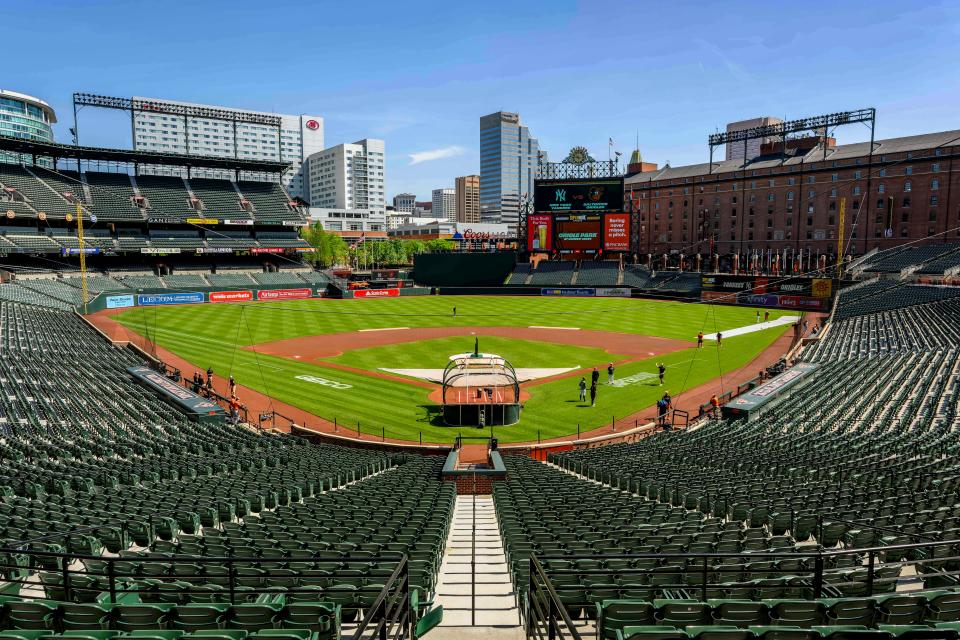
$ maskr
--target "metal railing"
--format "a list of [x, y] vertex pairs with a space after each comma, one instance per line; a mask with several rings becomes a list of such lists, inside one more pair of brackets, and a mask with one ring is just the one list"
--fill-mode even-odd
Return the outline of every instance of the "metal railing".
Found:
[[[18, 585], [19, 598], [68, 602], [101, 602], [105, 596], [110, 604], [121, 603], [135, 593], [143, 603], [187, 604], [192, 601], [237, 604], [252, 602], [262, 597], [283, 596], [290, 602], [328, 602], [342, 611], [344, 621], [358, 623], [351, 638], [411, 638], [416, 615], [411, 609], [409, 563], [406, 554], [388, 552], [373, 556], [326, 553], [291, 552], [283, 557], [237, 557], [139, 555], [100, 556], [32, 549], [22, 547], [0, 548], [0, 577], [9, 586]], [[379, 567], [378, 573], [369, 573], [370, 567]]]
[[[656, 598], [709, 600], [714, 598], [761, 599], [785, 598], [814, 600], [819, 598], [870, 597], [881, 594], [908, 593], [912, 590], [899, 590], [897, 586], [916, 586], [912, 591], [960, 587], [960, 540], [942, 540], [915, 543], [827, 550], [812, 546], [810, 552], [758, 551], [742, 553], [648, 553], [546, 556], [531, 555], [529, 559], [529, 582], [524, 602], [524, 618], [527, 638], [571, 638], [579, 640], [581, 636], [574, 621], [603, 600], [624, 598], [652, 601]], [[904, 569], [912, 569], [915, 575], [902, 579]]]

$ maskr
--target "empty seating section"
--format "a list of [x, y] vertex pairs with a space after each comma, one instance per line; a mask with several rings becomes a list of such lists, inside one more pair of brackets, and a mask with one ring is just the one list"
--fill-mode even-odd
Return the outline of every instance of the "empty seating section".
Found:
[[29, 169], [40, 181], [44, 183], [69, 203], [71, 210], [75, 212], [75, 203], [79, 202], [86, 208], [86, 201], [83, 183], [76, 171], [61, 170], [55, 171], [38, 166], [34, 166]]
[[296, 273], [282, 272], [264, 272], [251, 274], [252, 278], [259, 284], [263, 285], [280, 286], [286, 285], [297, 286], [304, 284], [304, 282]]
[[240, 197], [232, 181], [224, 180], [190, 178], [188, 182], [194, 195], [200, 199], [204, 206], [203, 212], [205, 217], [235, 219], [250, 219], [250, 213], [243, 209], [240, 204]]
[[121, 234], [117, 238], [117, 246], [120, 251], [131, 251], [135, 252], [142, 248], [145, 248], [149, 246], [149, 240], [147, 237], [139, 235]]
[[530, 263], [519, 263], [515, 265], [514, 269], [509, 276], [506, 282], [507, 285], [522, 285], [526, 284], [527, 279], [530, 275], [531, 271], [531, 267]]
[[304, 217], [302, 213], [289, 207], [290, 199], [279, 183], [240, 181], [237, 186], [243, 197], [252, 203], [254, 207], [253, 218], [259, 222], [275, 222], [280, 223], [285, 220], [292, 221], [303, 221]]
[[0, 301], [5, 301], [16, 302], [64, 310], [68, 310], [72, 308], [70, 304], [58, 298], [53, 298], [43, 293], [22, 286], [14, 283], [4, 283], [0, 285]]
[[286, 233], [264, 232], [257, 232], [257, 238], [260, 244], [265, 247], [300, 248], [305, 248], [309, 246], [307, 242], [294, 233]]
[[960, 245], [954, 245], [955, 249], [954, 252], [946, 253], [928, 262], [916, 272], [922, 274], [943, 275], [946, 271], [960, 267]]
[[[53, 556], [33, 556], [34, 564], [18, 553], [1, 553], [5, 584], [0, 602], [0, 637], [59, 635], [103, 639], [135, 631], [140, 638], [210, 637], [315, 640], [339, 638], [340, 625], [368, 612], [403, 554], [409, 559], [409, 586], [427, 597], [433, 590], [453, 511], [455, 487], [439, 480], [442, 457], [395, 454], [309, 443], [302, 439], [221, 424], [192, 423], [136, 383], [125, 373], [128, 366], [141, 363], [133, 352], [111, 346], [74, 314], [15, 302], [0, 302], [0, 546], [24, 545], [35, 552], [60, 552], [81, 558], [69, 563], [69, 581]], [[108, 592], [119, 591], [113, 604]]]
[[305, 271], [298, 273], [299, 277], [305, 282], [309, 284], [322, 285], [328, 284], [330, 280], [328, 276], [321, 272]]
[[213, 273], [207, 275], [206, 278], [209, 282], [211, 286], [226, 287], [247, 287], [256, 284], [248, 273]]
[[828, 340], [819, 341], [804, 355], [806, 360], [817, 362], [828, 362], [846, 358], [863, 358], [905, 351], [926, 351], [960, 346], [960, 297], [945, 301], [919, 305], [850, 317], [833, 323]]
[[147, 212], [148, 219], [152, 217], [187, 218], [201, 217], [201, 213], [190, 206], [190, 195], [182, 178], [162, 176], [146, 176], [142, 175], [136, 177], [137, 188], [142, 196], [146, 198], [148, 207]]
[[950, 299], [960, 296], [960, 287], [949, 287], [925, 285], [903, 284], [887, 281], [878, 281], [847, 291], [842, 291], [837, 299], [834, 320], [842, 320], [850, 317]]
[[18, 283], [22, 286], [72, 305], [82, 304], [82, 291], [58, 279], [50, 278], [38, 278], [36, 279], [18, 279]]
[[165, 284], [161, 278], [153, 275], [126, 275], [128, 276], [117, 276], [123, 284], [132, 289], [140, 289], [165, 288]]
[[161, 278], [168, 288], [179, 288], [206, 287], [210, 287], [203, 274], [174, 274], [170, 275], [166, 275]]
[[944, 256], [957, 252], [960, 248], [959, 244], [936, 244], [916, 247], [901, 248], [890, 253], [880, 252], [863, 265], [862, 269], [867, 272], [888, 273], [898, 273], [904, 269], [914, 266], [920, 266]]
[[583, 261], [580, 266], [576, 282], [578, 286], [617, 286], [619, 278], [619, 263], [610, 261]]
[[575, 270], [575, 263], [571, 261], [567, 262], [547, 261], [541, 261], [533, 271], [529, 284], [536, 285], [561, 286], [571, 284]]
[[220, 233], [207, 231], [206, 236], [207, 245], [211, 247], [223, 247], [237, 249], [247, 249], [257, 246], [257, 242], [248, 234], [232, 233]]
[[113, 173], [91, 172], [87, 171], [84, 176], [89, 187], [89, 194], [88, 209], [104, 220], [135, 221], [143, 221], [144, 213], [134, 202], [135, 193], [129, 175], [125, 173]]
[[[97, 293], [107, 291], [123, 290], [128, 288], [125, 284], [109, 276], [90, 275], [88, 274], [86, 278], [88, 291], [92, 293]], [[72, 286], [78, 289], [82, 287], [80, 276], [63, 277], [63, 282]]]
[[637, 265], [630, 265], [625, 267], [623, 275], [623, 285], [628, 286], [642, 288], [646, 288], [650, 280], [650, 272], [644, 267]]
[[27, 252], [42, 253], [60, 253], [62, 247], [51, 238], [47, 236], [10, 230], [6, 233], [6, 239], [15, 246]]
[[150, 242], [153, 247], [160, 248], [176, 248], [188, 250], [200, 248], [204, 246], [204, 242], [199, 236], [199, 232], [152, 231], [150, 237]]
[[63, 218], [67, 215], [75, 213], [75, 205], [66, 200], [64, 196], [52, 187], [43, 182], [27, 169], [19, 165], [0, 163], [0, 183], [3, 187], [16, 189], [25, 199], [30, 208], [37, 212], [44, 212], [49, 218]]

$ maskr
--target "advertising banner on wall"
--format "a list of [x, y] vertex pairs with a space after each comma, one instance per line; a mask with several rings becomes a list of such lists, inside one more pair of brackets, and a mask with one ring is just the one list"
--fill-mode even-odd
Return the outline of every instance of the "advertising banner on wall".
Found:
[[630, 250], [630, 216], [626, 213], [612, 213], [604, 215], [604, 250], [609, 251], [623, 252]]
[[764, 294], [774, 294], [811, 297], [829, 299], [832, 295], [833, 289], [832, 280], [824, 278], [761, 276], [744, 275], [703, 274], [701, 278], [701, 290], [705, 292], [743, 293]]
[[541, 296], [566, 297], [594, 297], [597, 290], [592, 288], [541, 288]]
[[286, 250], [284, 248], [270, 247], [257, 247], [249, 249], [252, 254], [277, 254], [282, 253]]
[[134, 306], [135, 302], [133, 294], [129, 295], [124, 295], [106, 296], [106, 306], [108, 309], [125, 308]]
[[174, 305], [172, 304], [198, 304], [204, 302], [204, 294], [200, 292], [184, 292], [180, 293], [160, 294], [139, 294], [137, 297], [137, 304], [141, 306]]
[[312, 297], [312, 290], [308, 288], [300, 288], [298, 289], [284, 289], [262, 290], [258, 291], [257, 300], [278, 300], [301, 299]]
[[356, 290], [352, 291], [355, 298], [374, 298], [397, 297], [400, 295], [400, 290], [396, 288], [390, 289], [378, 289]]
[[551, 214], [529, 214], [527, 220], [527, 250], [531, 252], [536, 251], [552, 251], [553, 220]]
[[238, 291], [229, 291], [211, 292], [209, 295], [209, 302], [214, 303], [239, 302], [252, 301], [253, 297], [253, 292], [249, 290], [240, 290]]
[[597, 288], [595, 295], [598, 297], [619, 297], [628, 298], [632, 297], [632, 291], [630, 288], [622, 287], [616, 287], [612, 288]]

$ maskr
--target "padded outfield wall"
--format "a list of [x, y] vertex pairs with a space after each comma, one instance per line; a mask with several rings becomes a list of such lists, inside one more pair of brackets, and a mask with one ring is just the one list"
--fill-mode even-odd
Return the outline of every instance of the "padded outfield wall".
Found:
[[414, 259], [414, 279], [419, 284], [431, 287], [485, 287], [502, 286], [516, 265], [516, 252], [499, 252], [497, 253], [428, 253], [416, 255]]

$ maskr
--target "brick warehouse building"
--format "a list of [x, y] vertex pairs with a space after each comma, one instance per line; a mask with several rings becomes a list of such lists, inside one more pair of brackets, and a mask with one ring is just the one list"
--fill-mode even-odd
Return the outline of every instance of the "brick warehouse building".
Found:
[[960, 156], [960, 130], [875, 141], [871, 158], [869, 142], [837, 146], [832, 138], [812, 136], [788, 140], [785, 151], [780, 142], [764, 145], [761, 156], [745, 163], [741, 160], [715, 162], [711, 173], [708, 163], [650, 170], [649, 165], [625, 178], [626, 205], [639, 213], [639, 246], [642, 257], [669, 255], [676, 266], [679, 256], [720, 254], [725, 259], [738, 254], [744, 267], [750, 255], [784, 252], [791, 255], [826, 255], [832, 260], [836, 253], [841, 197], [846, 200], [844, 245], [849, 247], [847, 254], [855, 258], [875, 248], [884, 249], [909, 241], [925, 239], [922, 244], [960, 241]]

